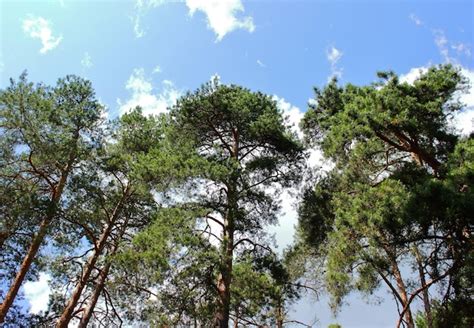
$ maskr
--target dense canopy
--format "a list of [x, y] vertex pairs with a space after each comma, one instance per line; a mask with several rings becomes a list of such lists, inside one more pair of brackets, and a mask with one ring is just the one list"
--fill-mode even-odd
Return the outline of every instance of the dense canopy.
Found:
[[[469, 83], [454, 65], [439, 65], [424, 72], [412, 83], [402, 82], [394, 72], [378, 72], [379, 81], [368, 86], [342, 85], [335, 78], [323, 88], [317, 90], [301, 123], [302, 141], [274, 97], [236, 85], [225, 85], [214, 79], [181, 97], [163, 114], [146, 116], [140, 107], [132, 108], [115, 120], [107, 120], [90, 82], [72, 75], [59, 80], [55, 86], [29, 83], [26, 73], [0, 92], [0, 259], [1, 298], [0, 321], [8, 326], [86, 326], [230, 327], [312, 325], [291, 317], [291, 306], [302, 296], [327, 294], [335, 314], [344, 304], [344, 298], [354, 290], [369, 296], [384, 285], [395, 298], [399, 327], [471, 327], [474, 323], [473, 283], [474, 143], [472, 136], [460, 136], [450, 122], [452, 115], [464, 108], [459, 99]], [[299, 191], [297, 237], [293, 245], [278, 253], [268, 227], [278, 222], [282, 192]], [[21, 285], [45, 272], [52, 277], [48, 310], [34, 316], [25, 309]], [[333, 165], [327, 171], [309, 168], [308, 153], [318, 148]]]

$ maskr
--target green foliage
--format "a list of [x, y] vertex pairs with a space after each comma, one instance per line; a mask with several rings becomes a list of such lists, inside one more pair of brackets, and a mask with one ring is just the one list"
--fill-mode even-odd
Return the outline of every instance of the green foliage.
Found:
[[[283, 117], [275, 102], [268, 96], [236, 86], [219, 85], [215, 80], [204, 85], [199, 89], [182, 97], [170, 111], [169, 128], [166, 139], [174, 153], [164, 151], [170, 164], [175, 162], [173, 176], [183, 178], [185, 182], [179, 190], [188, 189], [175, 206], [168, 209], [174, 216], [166, 223], [158, 220], [143, 236], [160, 232], [168, 222], [174, 222], [181, 227], [168, 235], [174, 247], [162, 253], [165, 263], [174, 263], [165, 270], [166, 279], [157, 299], [153, 313], [159, 311], [162, 315], [153, 319], [163, 324], [186, 325], [195, 320], [204, 326], [212, 324], [215, 313], [220, 310], [218, 298], [238, 313], [238, 318], [249, 318], [260, 313], [267, 307], [271, 276], [250, 265], [254, 256], [268, 252], [269, 248], [265, 239], [264, 226], [275, 221], [279, 206], [274, 196], [268, 192], [268, 187], [288, 186], [298, 180], [297, 168], [301, 168], [303, 159], [302, 146], [286, 125]], [[226, 287], [233, 296], [223, 301], [226, 296], [217, 292], [220, 279], [225, 280]], [[153, 248], [153, 244], [144, 243], [143, 255]], [[248, 280], [255, 277], [255, 289], [248, 289]], [[177, 189], [171, 189], [167, 196], [172, 198]], [[246, 296], [253, 298], [242, 302]], [[150, 177], [157, 173], [150, 171]]]
[[[20, 76], [18, 82], [12, 79], [9, 86], [0, 91], [0, 182], [2, 194], [2, 206], [5, 210], [0, 214], [1, 258], [0, 275], [3, 282], [7, 285], [18, 269], [17, 263], [21, 261], [38, 230], [39, 222], [47, 222], [47, 231], [42, 231], [38, 238], [40, 245], [44, 239], [43, 234], [49, 232], [48, 238], [60, 244], [65, 232], [59, 229], [61, 222], [56, 219], [68, 201], [62, 196], [72, 177], [82, 164], [89, 160], [101, 146], [102, 131], [100, 127], [103, 108], [97, 100], [90, 82], [72, 75], [59, 80], [54, 87], [28, 82], [26, 72]], [[32, 267], [26, 267], [27, 278], [36, 273], [37, 265], [41, 264], [42, 257], [32, 254], [35, 260]]]
[[336, 323], [337, 324], [331, 324], [327, 327], [330, 328], [342, 328], [342, 326]]
[[[474, 323], [474, 317], [472, 314], [473, 301], [467, 299], [460, 302], [456, 301], [443, 304], [443, 303], [435, 299], [432, 303], [432, 323], [431, 327], [436, 328], [448, 327], [459, 328], [466, 328], [471, 327]], [[426, 314], [422, 312], [418, 312], [416, 316], [416, 328], [429, 328], [428, 324]]]
[[[326, 286], [331, 296], [332, 305], [336, 310], [345, 295], [354, 289], [371, 294], [382, 281], [396, 294], [409, 296], [421, 285], [420, 277], [409, 284], [399, 284], [403, 279], [398, 267], [407, 264], [417, 267], [422, 262], [424, 280], [445, 281], [450, 287], [443, 285], [441, 293], [450, 293], [451, 288], [458, 289], [457, 296], [447, 294], [447, 298], [458, 299], [462, 293], [456, 281], [464, 279], [463, 270], [470, 266], [466, 255], [473, 250], [468, 231], [471, 225], [474, 199], [472, 192], [472, 139], [459, 139], [448, 123], [450, 116], [463, 107], [457, 98], [467, 85], [466, 79], [453, 66], [445, 65], [431, 68], [411, 85], [400, 81], [393, 72], [379, 73], [381, 81], [373, 85], [360, 87], [349, 84], [341, 87], [335, 79], [322, 90], [315, 90], [315, 105], [311, 105], [302, 123], [307, 142], [321, 147], [325, 156], [335, 162], [335, 168], [326, 176], [319, 179], [315, 187], [305, 191], [299, 211], [301, 236], [306, 243], [325, 256], [326, 270]], [[410, 256], [413, 247], [422, 251], [421, 260]]]

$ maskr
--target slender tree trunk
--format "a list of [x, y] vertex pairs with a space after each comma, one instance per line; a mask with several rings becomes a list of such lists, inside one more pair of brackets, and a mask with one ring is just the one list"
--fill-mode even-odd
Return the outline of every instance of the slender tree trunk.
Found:
[[416, 246], [414, 246], [414, 250], [415, 256], [417, 262], [420, 279], [421, 287], [423, 287], [424, 289], [422, 293], [423, 293], [423, 300], [426, 318], [427, 324], [427, 328], [432, 328], [432, 321], [431, 308], [429, 296], [428, 288], [425, 288], [426, 286], [425, 273], [424, 274], [423, 264], [420, 252]]
[[74, 153], [72, 153], [67, 164], [62, 173], [60, 179], [52, 193], [51, 200], [51, 206], [45, 217], [41, 222], [37, 233], [33, 238], [29, 248], [11, 285], [7, 293], [3, 302], [0, 306], [0, 323], [3, 323], [8, 312], [13, 303], [24, 280], [26, 275], [28, 272], [48, 231], [49, 225], [56, 215], [57, 211], [57, 207], [61, 198], [71, 168], [75, 159]]
[[[401, 299], [403, 309], [408, 303], [408, 297], [405, 284], [402, 277], [401, 273], [396, 262], [392, 259], [391, 258], [392, 265], [392, 269], [397, 285]], [[408, 328], [415, 328], [412, 315], [410, 308], [409, 310], [409, 307], [405, 313], [405, 319], [407, 323]]]
[[89, 258], [85, 265], [82, 275], [73, 292], [66, 306], [56, 324], [56, 328], [67, 328], [81, 295], [89, 280], [92, 272], [98, 259], [102, 254], [104, 250], [115, 223], [119, 216], [124, 203], [128, 197], [130, 189], [128, 185], [127, 187], [118, 203], [115, 207], [108, 221], [109, 222], [103, 231], [97, 243], [94, 253]]
[[[56, 327], [68, 327], [68, 326], [81, 295], [84, 288], [89, 280], [91, 274], [100, 255], [101, 255], [102, 249], [98, 248], [88, 259], [85, 265], [82, 275], [64, 309], [61, 315], [56, 324]], [[108, 234], [103, 234], [102, 237], [108, 238]], [[108, 226], [107, 230], [110, 230]]]
[[96, 305], [99, 298], [104, 288], [111, 264], [112, 263], [108, 262], [99, 274], [95, 289], [92, 295], [90, 300], [87, 305], [80, 321], [78, 328], [86, 328], [91, 318]]
[[[86, 328], [91, 318], [98, 300], [100, 296], [104, 289], [110, 269], [112, 263], [109, 261], [100, 272], [96, 282], [94, 291], [91, 298], [88, 303], [86, 308], [83, 313], [82, 317], [78, 326], [80, 328]], [[116, 252], [123, 235], [127, 227], [128, 221], [128, 217], [123, 224], [118, 237], [115, 242], [112, 249], [109, 254], [109, 256], [113, 256]]]
[[234, 328], [238, 328], [239, 318], [239, 314], [237, 309], [237, 312], [235, 316], [234, 323]]
[[228, 217], [224, 221], [224, 225], [225, 229], [223, 241], [223, 248], [224, 256], [222, 265], [217, 284], [218, 294], [218, 309], [215, 316], [215, 327], [224, 328], [228, 328], [230, 309], [230, 288], [232, 276], [233, 256], [233, 233], [234, 235], [233, 218]]
[[16, 275], [14, 280], [3, 302], [0, 307], [0, 323], [3, 323], [7, 314], [15, 299], [21, 285], [43, 241], [48, 229], [49, 223], [49, 219], [44, 219], [41, 223], [38, 231], [36, 235], [33, 239], [31, 243], [27, 253], [22, 262], [19, 270]]
[[276, 324], [277, 328], [283, 328], [283, 323], [284, 319], [282, 307], [282, 303], [281, 300], [278, 300], [276, 311]]

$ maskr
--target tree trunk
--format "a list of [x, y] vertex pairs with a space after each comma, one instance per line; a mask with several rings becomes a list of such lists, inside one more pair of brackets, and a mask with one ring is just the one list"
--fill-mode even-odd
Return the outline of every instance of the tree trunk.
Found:
[[[110, 269], [112, 263], [109, 261], [100, 272], [96, 282], [95, 289], [91, 298], [83, 314], [78, 327], [83, 328], [87, 327], [88, 324], [93, 313], [98, 300], [104, 288]], [[123, 224], [118, 237], [113, 245], [113, 247], [108, 256], [113, 256], [117, 250], [122, 237], [127, 227], [128, 221], [128, 217]]]
[[0, 323], [3, 323], [7, 314], [15, 299], [21, 285], [43, 241], [48, 229], [49, 223], [49, 219], [44, 219], [41, 223], [38, 232], [32, 241], [27, 253], [22, 262], [19, 270], [3, 302], [0, 307]]
[[74, 310], [77, 305], [83, 290], [87, 284], [98, 259], [101, 256], [109, 238], [115, 223], [119, 216], [124, 203], [129, 194], [130, 187], [128, 185], [119, 202], [115, 207], [113, 211], [106, 227], [103, 231], [97, 243], [96, 248], [93, 254], [86, 263], [81, 278], [77, 284], [66, 306], [56, 324], [56, 328], [67, 328], [74, 312]]
[[276, 324], [277, 328], [283, 328], [283, 324], [284, 318], [283, 314], [282, 303], [280, 299], [277, 304], [276, 313]]
[[95, 289], [79, 323], [78, 328], [86, 328], [88, 324], [93, 313], [94, 309], [101, 294], [104, 288], [107, 277], [110, 269], [111, 264], [112, 263], [108, 262], [99, 274]]
[[238, 328], [239, 320], [239, 314], [237, 311], [235, 316], [234, 323], [234, 328]]
[[66, 166], [62, 172], [60, 179], [52, 192], [51, 199], [51, 203], [45, 218], [41, 221], [38, 232], [33, 238], [27, 253], [24, 258], [16, 275], [7, 293], [3, 302], [0, 306], [0, 323], [3, 323], [8, 312], [13, 303], [24, 280], [31, 266], [46, 235], [49, 225], [56, 215], [57, 211], [57, 207], [61, 198], [71, 168], [75, 159], [74, 153], [72, 153]]
[[[238, 208], [238, 193], [237, 189], [238, 183], [238, 174], [234, 171], [227, 186], [227, 212], [224, 218], [222, 249], [222, 260], [219, 277], [217, 282], [218, 298], [218, 308], [214, 320], [214, 326], [220, 328], [228, 328], [229, 322], [231, 294], [230, 290], [231, 286], [233, 265], [233, 251], [234, 245], [235, 219]], [[239, 160], [239, 133], [235, 127], [232, 131], [233, 142], [230, 156], [232, 160], [237, 161]]]
[[[406, 287], [403, 280], [401, 273], [399, 270], [397, 263], [392, 259], [391, 258], [392, 265], [392, 269], [397, 285], [399, 292], [400, 297], [401, 299], [402, 307], [405, 308], [408, 303], [408, 296], [406, 291]], [[414, 324], [412, 314], [410, 309], [409, 306], [405, 313], [405, 319], [408, 328], [415, 328]]]
[[224, 245], [223, 246], [224, 256], [222, 265], [217, 284], [218, 296], [218, 308], [215, 317], [215, 322], [214, 326], [220, 328], [228, 328], [229, 324], [230, 304], [230, 288], [232, 276], [233, 254], [233, 232], [234, 234], [233, 221], [231, 224], [227, 218], [224, 222], [225, 229], [223, 241]]
[[427, 326], [427, 328], [432, 328], [432, 322], [431, 309], [429, 295], [428, 288], [425, 288], [426, 287], [425, 273], [424, 272], [422, 260], [421, 255], [417, 247], [415, 246], [414, 245], [414, 249], [415, 257], [417, 262], [420, 279], [421, 287], [423, 287], [424, 288], [423, 292], [423, 300], [426, 318]]

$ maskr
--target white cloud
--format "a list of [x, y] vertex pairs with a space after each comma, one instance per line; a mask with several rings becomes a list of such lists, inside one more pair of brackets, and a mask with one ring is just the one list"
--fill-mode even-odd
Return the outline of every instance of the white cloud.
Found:
[[[431, 31], [434, 38], [434, 42], [441, 56], [445, 62], [450, 63], [459, 64], [458, 60], [459, 55], [463, 55], [467, 57], [471, 57], [471, 49], [469, 44], [461, 42], [452, 42], [447, 38], [444, 30], [439, 28], [433, 28], [427, 25], [418, 17], [413, 13], [408, 16], [417, 26], [422, 26]], [[453, 50], [457, 53], [457, 57], [452, 57], [449, 50]]]
[[[279, 108], [283, 111], [283, 115], [287, 117], [289, 123], [290, 123], [292, 131], [296, 133], [300, 139], [303, 138], [303, 133], [300, 128], [299, 125], [304, 116], [304, 112], [303, 112], [297, 107], [288, 102], [283, 98], [274, 95], [273, 98], [277, 103], [278, 108]], [[319, 148], [315, 147], [309, 151], [309, 155], [308, 162], [310, 170], [319, 169], [323, 171], [327, 172], [332, 169], [333, 165], [328, 161], [324, 159], [322, 152]], [[308, 102], [315, 103], [314, 99], [309, 99]]]
[[146, 33], [142, 25], [142, 18], [148, 11], [161, 5], [171, 2], [185, 2], [189, 10], [189, 15], [193, 16], [196, 11], [201, 11], [206, 15], [208, 27], [214, 31], [217, 36], [216, 42], [222, 40], [225, 35], [237, 29], [243, 29], [252, 32], [256, 29], [253, 22], [253, 18], [249, 16], [241, 17], [237, 17], [238, 13], [245, 11], [241, 0], [135, 0], [135, 13], [131, 18], [133, 25], [134, 33], [137, 38], [143, 37]]
[[170, 1], [168, 0], [135, 0], [135, 14], [131, 18], [133, 25], [134, 33], [137, 39], [143, 37], [146, 33], [141, 24], [142, 17], [151, 9], [159, 6]]
[[172, 106], [181, 95], [181, 92], [175, 88], [173, 82], [166, 80], [162, 81], [161, 89], [161, 93], [157, 94], [153, 92], [154, 89], [150, 79], [146, 78], [144, 68], [138, 68], [133, 71], [126, 84], [125, 88], [131, 92], [131, 98], [123, 103], [120, 99], [117, 100], [119, 107], [119, 114], [121, 115], [138, 106], [142, 107], [143, 113], [146, 115], [152, 115], [166, 112], [168, 107]]
[[82, 67], [87, 69], [92, 67], [93, 66], [92, 59], [88, 52], [85, 52], [82, 59], [81, 60], [81, 65]]
[[402, 83], [404, 83], [405, 82], [409, 84], [413, 84], [415, 80], [419, 78], [420, 76], [428, 71], [428, 67], [419, 67], [415, 68], [412, 68], [408, 73], [400, 75], [399, 77], [399, 81]]
[[132, 19], [134, 33], [136, 38], [140, 38], [144, 36], [145, 35], [145, 31], [144, 30], [141, 26], [141, 19], [142, 15], [136, 14], [136, 15], [131, 17], [131, 21]]
[[331, 46], [331, 47], [327, 52], [327, 57], [328, 61], [332, 64], [337, 64], [337, 63], [343, 55], [342, 52], [333, 46]]
[[468, 79], [470, 84], [468, 89], [465, 93], [461, 95], [459, 100], [465, 105], [464, 109], [456, 114], [453, 119], [453, 123], [454, 125], [462, 135], [468, 135], [474, 131], [474, 70], [462, 67], [460, 73]]
[[416, 14], [411, 13], [409, 16], [410, 20], [411, 20], [418, 26], [419, 26], [423, 25], [423, 23], [420, 18], [415, 15]]
[[62, 36], [54, 37], [53, 34], [51, 24], [49, 21], [41, 17], [29, 17], [23, 21], [23, 31], [32, 38], [37, 38], [41, 40], [42, 46], [39, 53], [43, 54], [57, 47], [62, 40]]
[[221, 77], [218, 73], [214, 73], [210, 78], [210, 81], [214, 81], [214, 80], [218, 82], [216, 83], [220, 83], [221, 79]]
[[300, 128], [299, 129], [299, 124], [305, 114], [297, 107], [293, 105], [288, 102], [283, 98], [274, 95], [273, 98], [276, 102], [279, 109], [283, 110], [283, 115], [287, 117], [289, 123], [290, 123], [292, 131], [296, 133], [302, 139], [303, 134]]
[[331, 75], [328, 80], [329, 80], [333, 77], [341, 78], [343, 70], [337, 65], [340, 59], [342, 58], [343, 54], [340, 50], [333, 46], [332, 46], [326, 51], [326, 55], [329, 62], [331, 66]]
[[267, 67], [266, 66], [261, 60], [257, 59], [257, 61], [256, 61], [259, 66], [263, 68]]
[[160, 66], [158, 65], [156, 65], [152, 71], [153, 74], [157, 74], [162, 72], [162, 70]]
[[464, 56], [471, 57], [471, 51], [470, 46], [464, 43], [460, 42], [457, 43], [453, 44], [452, 43], [451, 48], [454, 50], [459, 54], [466, 55]]
[[51, 291], [50, 287], [48, 283], [51, 278], [47, 273], [41, 272], [39, 276], [39, 280], [33, 282], [28, 280], [24, 285], [24, 294], [30, 305], [29, 312], [33, 314], [37, 314], [43, 311], [47, 310], [47, 308]]
[[222, 40], [225, 35], [237, 29], [243, 29], [252, 32], [255, 30], [255, 26], [253, 22], [253, 18], [249, 16], [239, 18], [236, 16], [238, 12], [244, 12], [244, 8], [241, 0], [186, 0], [186, 4], [189, 9], [189, 13], [191, 16], [197, 11], [202, 11], [207, 17], [208, 27], [214, 31], [217, 36], [216, 42]]
[[464, 136], [468, 136], [470, 133], [474, 132], [474, 107], [470, 107], [463, 110], [457, 113], [453, 118], [452, 123], [456, 128], [459, 133]]
[[466, 93], [461, 96], [460, 101], [466, 105], [466, 107], [469, 107], [474, 108], [474, 70], [466, 68], [462, 67], [464, 68], [461, 68], [461, 74], [466, 77], [469, 81], [469, 84], [470, 82], [469, 88]]
[[[295, 230], [298, 220], [297, 210], [296, 205], [298, 200], [297, 198], [298, 190], [294, 189], [283, 191], [279, 198], [281, 203], [281, 212], [278, 225], [269, 228], [270, 232], [275, 234], [275, 237], [281, 251], [293, 242]], [[299, 125], [304, 116], [304, 112], [284, 99], [276, 95], [272, 97], [277, 103], [277, 106], [283, 111], [283, 115], [287, 117], [288, 121], [291, 125], [291, 129], [301, 138], [303, 137], [303, 133], [299, 127]], [[303, 173], [304, 175], [317, 169], [321, 173], [328, 172], [334, 167], [329, 161], [324, 159], [322, 152], [317, 146], [309, 150], [308, 165], [309, 172]]]
[[434, 41], [441, 55], [446, 62], [451, 62], [451, 59], [449, 55], [448, 41], [443, 30], [439, 29], [434, 29], [433, 32], [434, 37]]
[[[295, 228], [298, 222], [297, 215], [297, 210], [295, 206], [297, 199], [295, 195], [297, 190], [290, 191], [286, 190], [278, 197], [281, 203], [281, 212], [278, 217], [278, 224], [269, 228], [270, 233], [274, 233], [280, 252], [292, 243], [294, 238]], [[276, 101], [278, 107], [287, 118], [288, 123], [291, 125], [291, 130], [297, 134], [301, 139], [304, 135], [299, 127], [299, 124], [304, 116], [304, 113], [297, 107], [286, 101], [284, 98], [275, 95], [271, 98]]]

